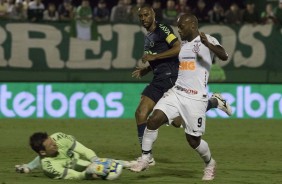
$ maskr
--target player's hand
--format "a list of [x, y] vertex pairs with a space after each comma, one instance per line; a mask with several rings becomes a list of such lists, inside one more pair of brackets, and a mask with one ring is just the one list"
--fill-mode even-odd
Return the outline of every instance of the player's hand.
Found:
[[132, 73], [132, 77], [135, 78], [139, 79], [148, 73], [150, 70], [147, 69], [147, 67], [141, 67], [140, 66], [136, 67], [136, 68]]
[[209, 44], [210, 44], [206, 36], [203, 32], [199, 32], [199, 35], [202, 43], [203, 43], [207, 48]]
[[21, 164], [23, 165], [15, 165], [16, 172], [19, 173], [30, 173], [31, 170], [28, 168], [26, 164]]
[[142, 61], [144, 63], [151, 61], [156, 60], [156, 55], [154, 54], [155, 55], [151, 54], [145, 54], [144, 56], [143, 54]]
[[140, 67], [136, 67], [136, 68], [132, 73], [132, 77], [135, 78], [140, 79], [142, 77], [141, 72], [142, 68]]

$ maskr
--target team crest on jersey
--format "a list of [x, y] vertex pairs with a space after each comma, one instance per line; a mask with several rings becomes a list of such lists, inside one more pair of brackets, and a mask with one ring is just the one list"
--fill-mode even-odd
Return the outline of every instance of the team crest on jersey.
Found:
[[196, 43], [193, 48], [192, 50], [194, 53], [198, 53], [200, 50], [200, 48], [199, 48], [201, 44], [197, 42]]
[[154, 42], [150, 41], [150, 47], [154, 47]]

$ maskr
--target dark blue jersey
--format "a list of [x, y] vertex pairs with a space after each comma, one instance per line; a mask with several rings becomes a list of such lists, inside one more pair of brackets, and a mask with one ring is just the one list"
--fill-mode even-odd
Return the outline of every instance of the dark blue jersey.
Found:
[[[178, 39], [174, 34], [172, 29], [169, 25], [161, 24], [157, 23], [156, 28], [153, 32], [150, 32], [145, 35], [144, 46], [144, 50], [145, 54], [156, 54], [164, 52], [170, 49], [173, 45]], [[160, 80], [168, 78], [177, 76], [178, 72], [179, 64], [178, 59], [177, 57], [174, 57], [170, 58], [162, 59], [151, 61], [149, 63], [152, 69], [154, 76], [153, 80]]]

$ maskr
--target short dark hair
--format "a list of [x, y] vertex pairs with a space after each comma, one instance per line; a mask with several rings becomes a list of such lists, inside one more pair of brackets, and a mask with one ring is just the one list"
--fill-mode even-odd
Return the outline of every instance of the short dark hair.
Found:
[[140, 8], [140, 9], [144, 8], [153, 9], [151, 5], [144, 3], [146, 4], [143, 4]]
[[48, 134], [45, 132], [37, 132], [32, 135], [30, 137], [29, 143], [31, 147], [34, 151], [38, 153], [42, 150], [45, 150], [45, 146], [44, 148], [43, 143], [47, 138], [48, 140]]

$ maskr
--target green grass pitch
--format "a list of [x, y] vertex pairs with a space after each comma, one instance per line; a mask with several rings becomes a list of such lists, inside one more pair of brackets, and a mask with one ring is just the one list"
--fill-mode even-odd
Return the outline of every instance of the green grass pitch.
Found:
[[[0, 147], [0, 184], [28, 184], [89, 183], [142, 184], [152, 183], [169, 184], [196, 184], [207, 183], [201, 181], [203, 167], [203, 163], [197, 154], [187, 145], [184, 135], [183, 129], [177, 129], [173, 127], [161, 127], [158, 139], [155, 143], [153, 152], [157, 165], [142, 173], [133, 173], [125, 169], [122, 175], [117, 181], [74, 181], [52, 180], [45, 177], [38, 169], [30, 174], [21, 174], [15, 173], [14, 165], [24, 163], [33, 159], [35, 155], [28, 145], [28, 139], [31, 134], [36, 131], [46, 131], [50, 133], [61, 131], [65, 133], [73, 135], [82, 143], [88, 147], [93, 149], [100, 157], [104, 157], [131, 160], [140, 156], [140, 148], [137, 140], [135, 123], [133, 119], [96, 119], [80, 120], [74, 119], [70, 120], [38, 119], [20, 119], [16, 120], [10, 119], [2, 119], [0, 122], [0, 138], [1, 142]], [[207, 119], [206, 134], [202, 137], [209, 143], [213, 156], [218, 163], [216, 179], [208, 183], [219, 184], [282, 184], [282, 124], [281, 120], [265, 120], [251, 119], [247, 120], [225, 119]]]

